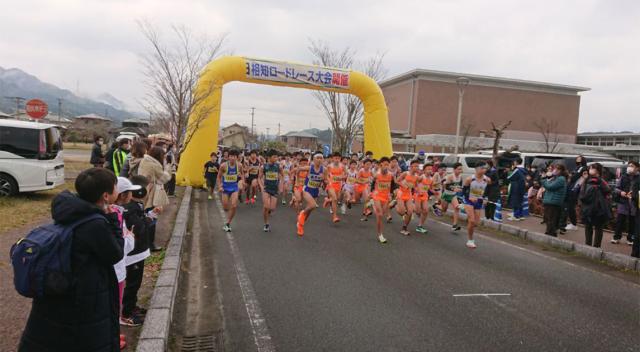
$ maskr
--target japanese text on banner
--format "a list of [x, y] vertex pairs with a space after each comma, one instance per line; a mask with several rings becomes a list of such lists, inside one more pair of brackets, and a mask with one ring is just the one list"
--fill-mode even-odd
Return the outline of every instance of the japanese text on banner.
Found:
[[327, 88], [333, 88], [348, 89], [350, 76], [349, 71], [316, 66], [310, 66], [294, 64], [283, 62], [275, 62], [245, 58], [246, 64], [246, 72], [247, 78], [253, 79], [309, 85], [319, 86]]

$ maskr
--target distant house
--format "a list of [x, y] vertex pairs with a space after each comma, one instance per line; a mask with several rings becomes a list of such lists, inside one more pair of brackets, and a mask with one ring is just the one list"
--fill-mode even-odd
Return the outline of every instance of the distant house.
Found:
[[249, 136], [248, 127], [244, 126], [235, 123], [226, 127], [222, 128], [220, 139], [220, 144], [229, 147], [241, 149], [244, 149], [249, 140]]
[[294, 151], [302, 149], [313, 150], [317, 149], [318, 143], [318, 138], [316, 135], [303, 131], [298, 132], [289, 132], [285, 134], [278, 137], [280, 141], [284, 143], [289, 151]]
[[69, 138], [72, 137], [84, 142], [92, 142], [94, 135], [101, 135], [105, 138], [108, 133], [112, 123], [111, 119], [95, 114], [84, 115], [76, 116], [69, 128]]
[[122, 127], [116, 128], [111, 129], [110, 134], [113, 136], [117, 136], [123, 132], [134, 133], [142, 137], [147, 137], [149, 133], [150, 125], [148, 120], [138, 119], [129, 119], [122, 122]]

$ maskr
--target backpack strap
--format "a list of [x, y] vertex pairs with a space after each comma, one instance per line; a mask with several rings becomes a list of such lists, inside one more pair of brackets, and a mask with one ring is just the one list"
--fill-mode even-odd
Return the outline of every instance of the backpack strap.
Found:
[[107, 220], [105, 216], [101, 214], [97, 213], [92, 214], [77, 220], [74, 222], [67, 226], [67, 231], [73, 232], [72, 231], [76, 228], [81, 225], [87, 222], [94, 220], [101, 219], [105, 221], [106, 222]]

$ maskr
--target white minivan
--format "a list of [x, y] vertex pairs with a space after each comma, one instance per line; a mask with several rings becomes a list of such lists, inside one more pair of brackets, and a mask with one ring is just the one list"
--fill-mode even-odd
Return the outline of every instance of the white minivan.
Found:
[[64, 183], [64, 167], [61, 135], [57, 126], [50, 124], [32, 122], [9, 119], [0, 119], [0, 197], [14, 195], [20, 192], [28, 192], [52, 189]]

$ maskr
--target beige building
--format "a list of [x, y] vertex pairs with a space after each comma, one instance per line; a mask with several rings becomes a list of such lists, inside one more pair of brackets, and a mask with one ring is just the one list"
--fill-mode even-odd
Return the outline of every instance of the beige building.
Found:
[[113, 120], [96, 114], [79, 115], [75, 117], [69, 127], [67, 134], [67, 136], [74, 135], [79, 140], [85, 142], [92, 142], [95, 135], [100, 135], [107, 138]]
[[240, 149], [244, 149], [246, 145], [249, 141], [249, 136], [248, 127], [244, 126], [235, 123], [226, 127], [222, 128], [219, 139], [221, 144], [225, 146]]
[[308, 150], [316, 150], [318, 146], [318, 138], [316, 135], [306, 132], [300, 131], [302, 132], [288, 132], [287, 134], [279, 136], [278, 139], [286, 145], [288, 151], [297, 151], [301, 149]]
[[[511, 124], [504, 134], [505, 139], [536, 141], [544, 141], [539, 125], [543, 124], [550, 125], [552, 138], [562, 143], [575, 143], [579, 119], [580, 97], [578, 93], [589, 90], [589, 88], [560, 84], [430, 70], [416, 69], [384, 81], [380, 83], [389, 111], [389, 122], [393, 137], [406, 138], [414, 138], [418, 136], [456, 136], [459, 89], [457, 78], [466, 77], [469, 83], [464, 89], [461, 130], [461, 136], [465, 133], [470, 137], [489, 136], [492, 122], [499, 125], [511, 120]], [[404, 150], [415, 149], [415, 146], [394, 144], [394, 150]], [[422, 149], [441, 150], [432, 146], [416, 146]], [[425, 137], [421, 140], [429, 140]]]

